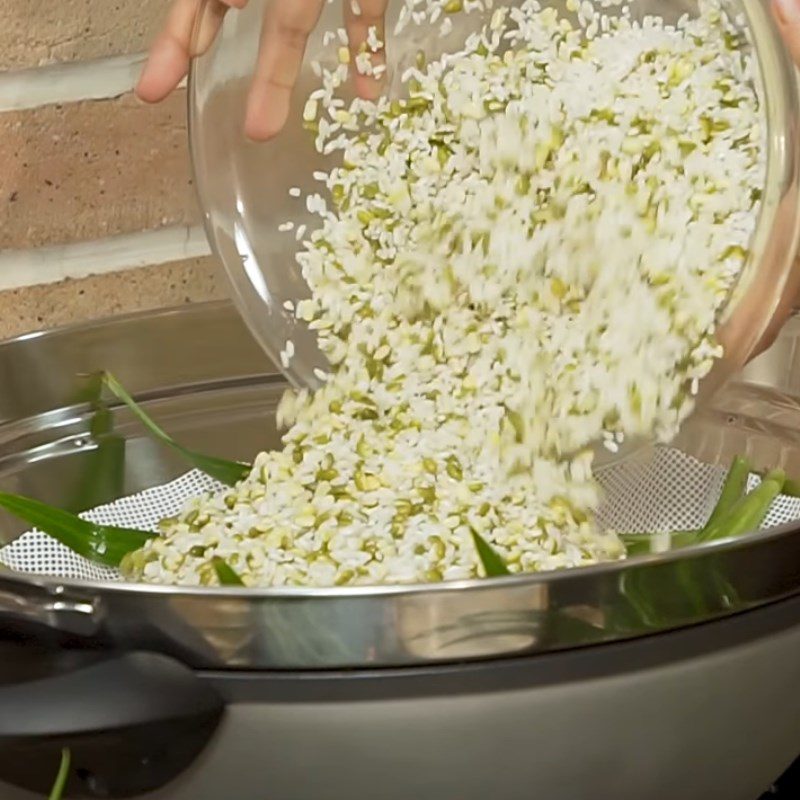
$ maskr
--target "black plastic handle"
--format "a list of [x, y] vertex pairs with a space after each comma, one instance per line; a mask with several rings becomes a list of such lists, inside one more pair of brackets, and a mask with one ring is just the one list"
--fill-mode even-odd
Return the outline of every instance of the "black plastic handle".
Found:
[[[101, 797], [129, 797], [159, 788], [186, 769], [207, 744], [221, 718], [225, 706], [216, 691], [182, 663], [161, 654], [136, 652], [117, 655], [85, 653], [82, 664], [71, 663], [65, 670], [54, 669], [54, 675], [0, 686], [0, 780], [34, 791], [45, 792], [56, 770], [61, 747], [71, 748], [73, 768], [66, 796]], [[46, 764], [52, 764], [52, 773], [48, 773]]]

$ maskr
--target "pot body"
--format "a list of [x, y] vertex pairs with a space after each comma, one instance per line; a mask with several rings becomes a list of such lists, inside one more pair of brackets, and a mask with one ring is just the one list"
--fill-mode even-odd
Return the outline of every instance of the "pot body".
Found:
[[[204, 675], [230, 703], [219, 730], [199, 760], [175, 782], [148, 797], [154, 800], [346, 800], [361, 798], [376, 800], [530, 800], [536, 796], [553, 800], [710, 800], [756, 800], [800, 752], [800, 603], [794, 600], [725, 620], [636, 641], [524, 659], [409, 670], [328, 673], [209, 673]], [[0, 785], [2, 800], [32, 800], [33, 795]]]
[[[678, 630], [558, 652], [474, 662], [374, 670], [257, 670], [253, 664], [227, 664], [240, 669], [194, 672], [217, 689], [228, 706], [219, 728], [196, 762], [170, 784], [146, 797], [158, 800], [411, 800], [472, 800], [476, 798], [570, 800], [756, 800], [800, 752], [800, 599], [795, 598]], [[87, 501], [75, 491], [99, 449], [89, 435], [89, 417], [76, 400], [80, 384], [75, 375], [111, 366], [136, 395], [149, 397], [167, 427], [191, 448], [236, 458], [251, 457], [254, 430], [263, 439], [277, 434], [262, 391], [251, 396], [249, 376], [272, 372], [229, 307], [212, 306], [151, 315], [11, 343], [0, 349], [2, 373], [9, 378], [0, 397], [0, 474], [11, 489], [79, 510], [175, 477], [184, 468], [172, 456], [150, 443], [125, 415], [116, 415], [126, 446], [118, 483]], [[681, 446], [705, 461], [724, 461], [737, 451], [800, 471], [800, 410], [795, 365], [800, 322], [795, 319], [771, 354], [756, 362], [704, 438], [685, 433]], [[785, 594], [795, 587], [800, 562], [749, 559], [750, 591], [756, 578], [786, 577]], [[35, 796], [0, 783], [0, 800], [30, 800]], [[55, 775], [57, 763], [31, 758], [30, 770]], [[70, 796], [81, 796], [82, 765], [76, 762]], [[13, 538], [23, 527], [3, 517], [2, 538]], [[0, 685], [11, 665], [0, 659]]]

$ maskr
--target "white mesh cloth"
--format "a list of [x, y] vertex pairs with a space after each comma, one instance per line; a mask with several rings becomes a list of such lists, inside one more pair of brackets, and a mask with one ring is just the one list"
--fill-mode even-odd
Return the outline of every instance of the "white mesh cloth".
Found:
[[[702, 462], [674, 448], [656, 448], [651, 459], [641, 460], [634, 458], [611, 465], [598, 472], [597, 477], [605, 492], [604, 504], [598, 515], [601, 525], [622, 532], [637, 533], [688, 530], [704, 525], [718, 498], [728, 468]], [[767, 528], [800, 519], [800, 499], [782, 495], [776, 498], [761, 528]], [[760, 482], [759, 476], [751, 475], [748, 482], [748, 491]]]
[[[222, 488], [221, 484], [201, 472], [195, 470], [167, 483], [98, 507], [81, 515], [87, 519], [103, 524], [147, 530], [154, 530], [161, 519], [176, 515], [181, 509], [185, 500], [196, 495]], [[74, 553], [68, 548], [40, 531], [28, 531], [0, 550], [0, 562], [16, 571], [69, 578], [91, 580], [112, 580], [119, 579], [118, 571], [94, 563]]]
[[[602, 526], [624, 532], [654, 532], [689, 529], [702, 526], [717, 499], [725, 473], [724, 468], [704, 463], [674, 448], [657, 448], [650, 460], [631, 459], [604, 467], [597, 476], [607, 496], [598, 516]], [[222, 488], [220, 484], [199, 471], [192, 471], [173, 481], [94, 509], [83, 515], [87, 519], [104, 524], [154, 530], [160, 519], [178, 514], [187, 498]], [[98, 580], [113, 580], [119, 577], [115, 570], [93, 564], [41, 532], [30, 530], [0, 550], [0, 562], [17, 571], [77, 579]], [[774, 503], [764, 523], [765, 528], [800, 519], [800, 498], [781, 496]], [[751, 488], [759, 479], [755, 476], [750, 477]]]

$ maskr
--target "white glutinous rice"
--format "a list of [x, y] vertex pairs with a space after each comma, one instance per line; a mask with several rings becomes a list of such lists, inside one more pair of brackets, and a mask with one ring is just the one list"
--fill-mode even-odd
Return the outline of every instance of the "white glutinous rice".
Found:
[[[322, 192], [305, 198], [321, 225], [305, 238], [297, 259], [311, 294], [296, 305], [296, 315], [314, 330], [331, 369], [317, 391], [286, 392], [277, 415], [286, 426], [282, 449], [257, 455], [250, 476], [235, 488], [189, 501], [180, 515], [124, 563], [125, 575], [156, 584], [215, 585], [212, 558], [223, 557], [249, 587], [431, 582], [483, 575], [472, 533], [481, 535], [514, 572], [550, 570], [624, 558], [624, 548], [616, 533], [600, 529], [595, 514], [601, 497], [591, 471], [596, 442], [614, 451], [626, 436], [669, 441], [690, 411], [699, 384], [720, 354], [714, 325], [749, 252], [764, 180], [764, 124], [756, 62], [717, 2], [702, 2], [699, 15], [671, 26], [652, 16], [640, 24], [626, 13], [604, 16], [600, 9], [617, 3], [572, 3], [574, 16], [525, 0], [502, 14], [481, 0], [404, 0], [399, 27], [484, 10], [491, 21], [456, 51], [409, 70], [403, 98], [332, 104], [348, 72], [321, 70], [325, 99], [308, 101], [304, 113], [320, 153], [330, 154]], [[286, 366], [293, 356], [288, 342], [280, 356]]]

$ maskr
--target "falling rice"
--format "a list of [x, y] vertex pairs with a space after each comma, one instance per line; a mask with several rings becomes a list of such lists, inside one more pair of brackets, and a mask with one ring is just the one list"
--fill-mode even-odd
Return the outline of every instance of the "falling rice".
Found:
[[[403, 98], [342, 103], [338, 93], [354, 64], [315, 68], [323, 83], [305, 105], [304, 120], [320, 152], [338, 158], [338, 165], [319, 176], [327, 191], [306, 197], [307, 208], [321, 219], [296, 256], [312, 295], [290, 307], [315, 333], [331, 367], [315, 391], [287, 392], [278, 414], [287, 427], [282, 449], [257, 456], [251, 475], [236, 487], [189, 501], [180, 516], [163, 522], [161, 535], [127, 558], [122, 569], [129, 578], [157, 583], [208, 585], [218, 582], [211, 559], [224, 558], [248, 586], [320, 586], [448, 581], [482, 575], [472, 533], [481, 535], [514, 572], [536, 572], [624, 558], [621, 540], [595, 522], [600, 496], [592, 471], [595, 443], [615, 451], [624, 437], [643, 436], [668, 442], [692, 408], [693, 394], [722, 352], [714, 337], [715, 322], [748, 256], [764, 179], [763, 119], [756, 66], [743, 37], [715, 2], [703, 2], [699, 16], [671, 26], [653, 16], [637, 22], [624, 7], [608, 15], [589, 2], [574, 3], [566, 17], [531, 0], [492, 12], [486, 0], [406, 0], [398, 25], [429, 24], [457, 13], [486, 12], [487, 24], [454, 51], [427, 62], [421, 55], [404, 76]], [[356, 60], [361, 71], [383, 45], [374, 33]], [[281, 356], [285, 367], [295, 353], [289, 341]]]

